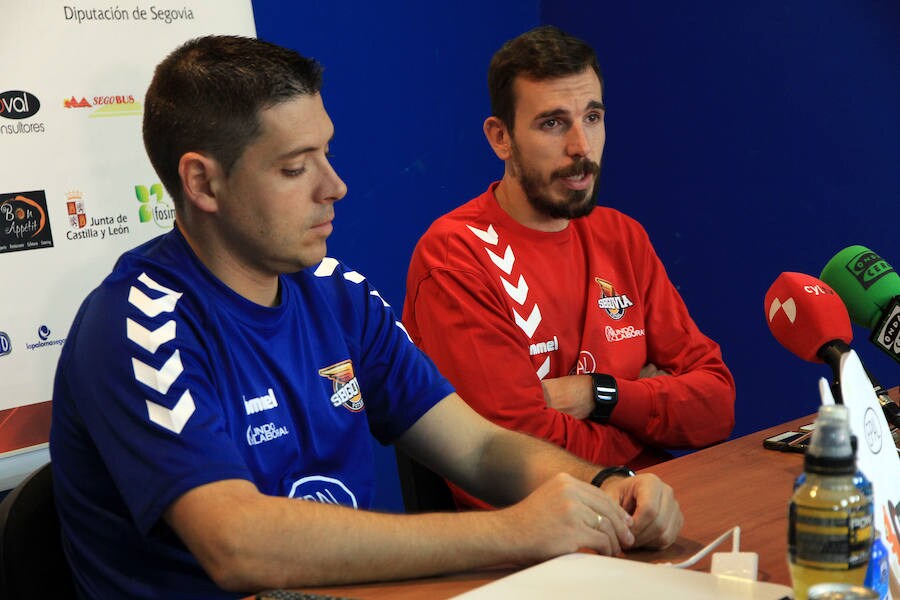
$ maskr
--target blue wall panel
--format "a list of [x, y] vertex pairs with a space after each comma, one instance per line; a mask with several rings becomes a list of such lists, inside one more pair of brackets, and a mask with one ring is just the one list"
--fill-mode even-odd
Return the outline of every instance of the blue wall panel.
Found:
[[[818, 406], [817, 379], [831, 374], [827, 367], [804, 362], [781, 347], [768, 331], [763, 308], [764, 293], [781, 271], [798, 271], [817, 276], [826, 262], [841, 248], [854, 244], [867, 245], [900, 269], [900, 226], [900, 3], [886, 1], [850, 2], [834, 0], [739, 3], [706, 0], [687, 3], [646, 2], [597, 3], [574, 0], [543, 2], [541, 22], [553, 24], [589, 41], [598, 52], [606, 82], [607, 136], [600, 201], [638, 218], [646, 226], [659, 253], [700, 327], [719, 342], [737, 381], [737, 435], [813, 412]], [[854, 326], [854, 346], [871, 372], [887, 386], [900, 384], [900, 366], [869, 344], [867, 330]]]

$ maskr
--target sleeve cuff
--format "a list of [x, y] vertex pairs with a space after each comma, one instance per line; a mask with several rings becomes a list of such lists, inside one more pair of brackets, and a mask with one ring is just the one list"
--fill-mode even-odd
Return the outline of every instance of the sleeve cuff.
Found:
[[611, 415], [609, 423], [623, 430], [630, 432], [644, 432], [653, 410], [653, 404], [649, 386], [640, 380], [634, 381], [617, 379], [618, 389], [618, 402]]

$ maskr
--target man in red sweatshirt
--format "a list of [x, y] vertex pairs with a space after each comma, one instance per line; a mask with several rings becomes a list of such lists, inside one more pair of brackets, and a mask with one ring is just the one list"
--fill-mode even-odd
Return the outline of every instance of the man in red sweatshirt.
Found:
[[[417, 245], [409, 269], [403, 320], [412, 338], [434, 361], [468, 403], [495, 423], [550, 441], [589, 461], [622, 467], [622, 472], [651, 465], [667, 458], [666, 448], [698, 448], [727, 439], [734, 425], [734, 382], [717, 344], [699, 331], [640, 224], [614, 209], [597, 206], [598, 179], [605, 138], [603, 83], [595, 53], [585, 42], [546, 25], [507, 42], [492, 58], [488, 78], [493, 113], [484, 123], [484, 134], [497, 156], [505, 162], [504, 176], [479, 196], [435, 221]], [[488, 506], [454, 487], [460, 506]]]

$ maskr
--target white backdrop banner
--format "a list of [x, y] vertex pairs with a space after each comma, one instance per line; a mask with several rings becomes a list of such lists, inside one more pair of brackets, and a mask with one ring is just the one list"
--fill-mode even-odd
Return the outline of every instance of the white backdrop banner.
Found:
[[13, 450], [9, 440], [21, 438], [23, 423], [13, 424], [16, 408], [50, 401], [53, 375], [61, 347], [80, 302], [108, 273], [117, 257], [125, 250], [169, 230], [173, 225], [174, 208], [145, 155], [141, 134], [144, 95], [156, 64], [183, 41], [204, 34], [256, 35], [250, 0], [142, 1], [127, 3], [42, 1], [6, 3], [2, 11], [4, 26], [0, 46], [3, 65], [0, 71], [0, 268], [0, 452]]

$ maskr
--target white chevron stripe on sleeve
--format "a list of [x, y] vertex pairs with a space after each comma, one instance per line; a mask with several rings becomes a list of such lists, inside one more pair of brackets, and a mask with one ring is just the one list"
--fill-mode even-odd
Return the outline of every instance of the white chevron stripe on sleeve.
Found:
[[189, 390], [185, 390], [178, 402], [171, 410], [159, 404], [145, 399], [148, 411], [149, 419], [160, 426], [173, 432], [176, 434], [180, 434], [186, 423], [195, 411], [195, 404]]
[[173, 312], [181, 294], [175, 295], [165, 295], [155, 299], [149, 297], [142, 291], [133, 285], [129, 292], [128, 301], [145, 315], [152, 318], [164, 312]]
[[382, 302], [384, 306], [390, 308], [390, 304], [383, 298], [377, 290], [372, 290], [371, 292], [370, 290], [370, 295], [379, 298]]
[[338, 261], [336, 259], [326, 256], [315, 270], [314, 275], [318, 277], [326, 277], [332, 275], [338, 265]]
[[531, 339], [542, 318], [538, 305], [536, 303], [533, 309], [527, 320], [520, 316], [518, 312], [513, 308], [513, 313], [516, 325], [520, 327], [526, 334]]
[[485, 248], [485, 249], [493, 263], [505, 273], [508, 275], [510, 274], [515, 261], [515, 257], [510, 245], [507, 245], [503, 258], [500, 257], [490, 250], [491, 249]]
[[411, 338], [407, 330], [401, 321], [397, 320], [394, 324], [404, 332], [411, 343], [414, 343]]
[[520, 305], [523, 305], [527, 297], [529, 289], [523, 275], [520, 275], [517, 286], [514, 286], [501, 276], [500, 279], [508, 295]]
[[344, 279], [357, 284], [361, 283], [366, 280], [363, 275], [356, 271], [348, 271], [343, 274]]
[[492, 224], [489, 225], [487, 230], [482, 230], [467, 224], [467, 228], [480, 239], [484, 242], [491, 245], [496, 245], [499, 239], [499, 237]]
[[172, 355], [159, 370], [133, 357], [132, 358], [133, 371], [136, 380], [148, 386], [161, 394], [165, 395], [174, 381], [178, 378], [183, 371], [183, 367], [180, 357], [180, 351], [176, 350]]
[[550, 360], [551, 362], [550, 356], [547, 356], [543, 363], [536, 372], [537, 375], [540, 380], [543, 380], [550, 371]]
[[128, 339], [151, 353], [155, 353], [160, 346], [176, 337], [176, 321], [170, 320], [155, 330], [151, 331], [130, 318], [126, 318], [127, 334]]
[[142, 273], [138, 278], [139, 281], [149, 288], [160, 292], [168, 296], [174, 297], [176, 301], [183, 295], [181, 292], [177, 292], [158, 283], [149, 277], [146, 273]]

